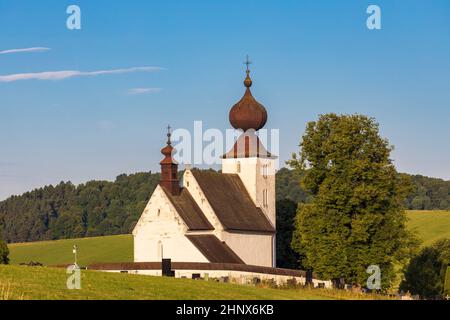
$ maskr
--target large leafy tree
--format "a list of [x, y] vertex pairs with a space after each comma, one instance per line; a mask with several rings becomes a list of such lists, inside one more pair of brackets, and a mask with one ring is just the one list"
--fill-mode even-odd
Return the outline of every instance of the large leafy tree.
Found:
[[404, 175], [398, 174], [390, 158], [391, 147], [386, 139], [380, 137], [378, 124], [371, 118], [361, 115], [344, 115], [329, 114], [320, 116], [318, 121], [308, 123], [306, 132], [302, 139], [299, 157], [295, 155], [289, 164], [302, 173], [301, 183], [305, 190], [313, 195], [312, 203], [299, 205], [292, 246], [303, 258], [300, 264], [313, 269], [321, 278], [332, 279], [344, 278], [346, 282], [364, 285], [369, 275], [366, 271], [370, 265], [377, 265], [381, 268], [383, 288], [387, 288], [395, 278], [394, 265], [405, 262], [415, 241], [405, 228], [406, 217], [403, 207], [406, 196], [409, 191], [409, 183]]

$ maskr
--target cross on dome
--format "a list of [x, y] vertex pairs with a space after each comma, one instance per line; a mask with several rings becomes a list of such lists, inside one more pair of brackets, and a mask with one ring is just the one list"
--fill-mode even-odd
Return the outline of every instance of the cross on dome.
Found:
[[247, 70], [249, 73], [249, 70], [250, 72], [249, 67], [252, 63], [249, 59], [249, 58], [248, 54], [246, 57], [246, 61], [243, 63], [247, 66]]
[[171, 140], [171, 134], [172, 136], [171, 129], [172, 129], [170, 125], [168, 125], [167, 128], [168, 132], [167, 135], [168, 139], [167, 143], [170, 147], [171, 143], [172, 145]]

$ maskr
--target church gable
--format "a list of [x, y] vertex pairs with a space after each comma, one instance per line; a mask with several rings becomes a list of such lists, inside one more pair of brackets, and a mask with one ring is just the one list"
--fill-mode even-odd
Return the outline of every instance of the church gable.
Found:
[[154, 191], [136, 226], [133, 231], [133, 235], [136, 236], [141, 230], [145, 230], [147, 233], [147, 229], [151, 228], [155, 230], [160, 234], [181, 233], [185, 233], [188, 229], [188, 227], [177, 211], [168, 197], [166, 193], [159, 184]]

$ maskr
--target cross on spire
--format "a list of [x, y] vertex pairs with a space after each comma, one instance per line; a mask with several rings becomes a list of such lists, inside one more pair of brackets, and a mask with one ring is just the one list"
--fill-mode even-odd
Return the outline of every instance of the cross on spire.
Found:
[[249, 59], [249, 58], [248, 54], [246, 57], [246, 61], [243, 63], [246, 65], [247, 69], [247, 71], [249, 71], [249, 67], [252, 63]]
[[171, 145], [171, 129], [172, 129], [170, 125], [168, 125], [167, 128], [168, 132], [167, 134], [168, 140], [167, 144], [170, 145]]

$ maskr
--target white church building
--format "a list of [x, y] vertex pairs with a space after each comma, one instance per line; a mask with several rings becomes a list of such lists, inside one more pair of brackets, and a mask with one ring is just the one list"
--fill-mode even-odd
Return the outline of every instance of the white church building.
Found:
[[174, 150], [169, 129], [167, 145], [162, 149], [161, 174], [160, 182], [154, 191], [133, 232], [134, 242], [134, 262], [90, 264], [89, 269], [94, 270], [158, 276], [166, 275], [167, 263], [170, 259], [169, 275], [177, 277], [226, 279], [244, 284], [260, 281], [269, 281], [284, 285], [290, 281], [299, 284], [311, 283], [316, 286], [331, 287], [331, 282], [314, 279], [314, 275], [303, 271], [276, 268], [276, 221], [275, 170], [276, 158], [269, 153], [255, 133], [267, 123], [267, 111], [251, 94], [252, 81], [247, 67], [247, 76], [244, 82], [246, 89], [244, 96], [230, 111], [230, 123], [234, 128], [244, 130], [232, 149], [222, 156], [222, 171], [218, 172], [186, 168], [181, 183], [178, 178], [178, 164], [173, 158]]
[[244, 132], [232, 149], [222, 157], [222, 168], [221, 172], [186, 169], [181, 184], [178, 178], [178, 165], [173, 158], [174, 149], [171, 142], [171, 136], [169, 131], [167, 146], [162, 149], [164, 158], [161, 162], [161, 180], [151, 197], [133, 232], [134, 240], [134, 262], [159, 262], [163, 259], [169, 259], [173, 262], [185, 262], [243, 264], [255, 266], [276, 267], [275, 242], [276, 221], [275, 194], [275, 164], [276, 158], [266, 151], [255, 132], [264, 127], [267, 121], [267, 111], [252, 95], [250, 88], [253, 84], [247, 67], [247, 77], [244, 82], [246, 89], [244, 96], [230, 111], [230, 123], [236, 129], [240, 129]]

